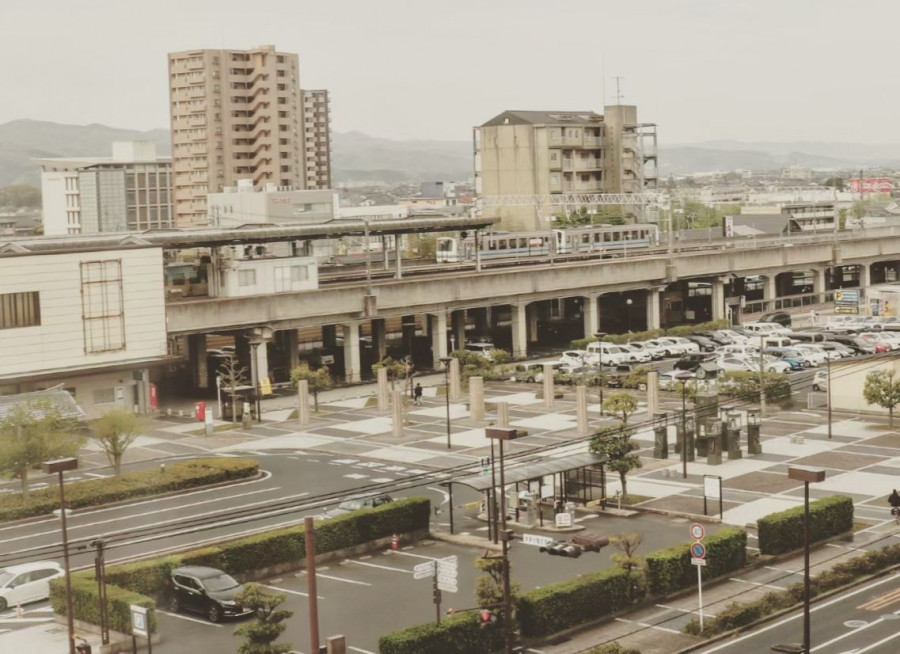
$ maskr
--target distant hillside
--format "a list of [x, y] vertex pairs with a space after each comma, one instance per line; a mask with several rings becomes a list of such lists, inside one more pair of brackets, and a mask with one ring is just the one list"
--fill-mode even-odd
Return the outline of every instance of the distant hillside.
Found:
[[82, 126], [61, 124], [47, 121], [17, 120], [0, 125], [0, 186], [23, 183], [40, 187], [40, 170], [32, 158], [71, 156], [110, 156], [112, 141], [151, 140], [156, 142], [158, 154], [168, 154], [170, 150], [169, 130], [157, 129], [145, 132], [114, 128], [97, 124]]
[[452, 181], [462, 181], [473, 177], [472, 144], [464, 141], [393, 140], [369, 136], [359, 132], [333, 132], [332, 138], [333, 174], [335, 181], [359, 181], [376, 179], [389, 182], [439, 180]]

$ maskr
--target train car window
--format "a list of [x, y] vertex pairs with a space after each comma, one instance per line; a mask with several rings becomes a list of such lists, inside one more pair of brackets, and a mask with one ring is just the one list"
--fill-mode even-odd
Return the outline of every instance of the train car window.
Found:
[[508, 249], [508, 240], [506, 239], [502, 239], [498, 241], [498, 249], [500, 250], [504, 250]]
[[518, 247], [521, 249], [525, 249], [528, 247], [527, 240], [526, 238], [522, 238], [518, 239]]
[[489, 240], [488, 243], [488, 249], [492, 251], [496, 250], [497, 248], [497, 242], [493, 240]]

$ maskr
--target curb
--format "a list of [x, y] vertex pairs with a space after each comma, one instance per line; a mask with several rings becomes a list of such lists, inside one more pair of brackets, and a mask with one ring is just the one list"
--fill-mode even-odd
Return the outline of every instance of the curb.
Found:
[[503, 550], [499, 543], [495, 545], [491, 540], [482, 538], [476, 536], [452, 535], [446, 532], [440, 530], [432, 529], [430, 533], [432, 538], [435, 540], [463, 546], [475, 547], [494, 552], [499, 552]]

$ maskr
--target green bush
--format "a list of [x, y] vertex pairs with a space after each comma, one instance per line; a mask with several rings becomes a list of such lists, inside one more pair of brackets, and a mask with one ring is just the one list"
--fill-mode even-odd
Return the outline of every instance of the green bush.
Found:
[[[107, 582], [159, 599], [166, 588], [166, 581], [172, 569], [186, 565], [203, 565], [218, 568], [238, 577], [250, 571], [285, 563], [300, 562], [305, 558], [305, 533], [302, 525], [260, 534], [225, 543], [172, 556], [122, 565], [110, 566], [107, 570]], [[317, 555], [347, 548], [399, 533], [405, 533], [428, 528], [430, 514], [430, 501], [426, 498], [409, 498], [395, 501], [373, 509], [364, 509], [315, 523]]]
[[601, 645], [593, 648], [585, 652], [584, 654], [640, 654], [639, 650], [631, 648], [624, 648], [617, 643], [608, 643], [610, 644]]
[[528, 638], [545, 636], [617, 612], [644, 598], [643, 585], [640, 575], [634, 575], [622, 569], [617, 568], [582, 576], [570, 581], [547, 586], [528, 593], [519, 598], [517, 617], [523, 636]]
[[[686, 543], [653, 553], [646, 557], [648, 589], [651, 595], [660, 595], [670, 593], [690, 586], [696, 582], [696, 568], [691, 564], [690, 545]], [[744, 567], [746, 560], [746, 546], [747, 536], [744, 530], [736, 528], [725, 528], [704, 540], [707, 550], [707, 564], [703, 572], [704, 578], [711, 579], [734, 571]]]
[[[130, 605], [135, 604], [155, 610], [155, 601], [145, 596], [107, 583], [107, 601], [110, 629], [125, 634], [131, 634], [131, 620]], [[100, 624], [99, 599], [98, 585], [91, 573], [77, 573], [71, 576], [73, 614], [75, 619], [98, 625]], [[65, 616], [66, 610], [65, 579], [54, 579], [50, 583], [51, 594], [50, 601], [55, 613]], [[149, 624], [151, 632], [157, 631], [156, 611], [150, 610], [149, 615]]]
[[[762, 517], [757, 521], [760, 553], [768, 555], [780, 554], [802, 548], [804, 511], [803, 505], [788, 510]], [[854, 511], [852, 499], [845, 496], [833, 496], [810, 503], [810, 543], [815, 542], [852, 531]]]
[[[685, 633], [709, 637], [732, 630], [746, 627], [771, 614], [794, 606], [802, 601], [804, 590], [802, 582], [790, 586], [785, 591], [769, 592], [759, 599], [749, 602], [736, 602], [729, 605], [714, 617], [706, 620], [701, 633], [698, 618], [692, 619], [684, 628]], [[815, 588], [811, 587], [811, 597], [818, 593]]]
[[[192, 460], [169, 465], [164, 472], [154, 469], [128, 473], [115, 477], [66, 484], [66, 499], [68, 507], [74, 509], [97, 506], [113, 502], [144, 497], [232, 480], [251, 477], [257, 474], [259, 466], [256, 460], [239, 458], [213, 458]], [[0, 496], [0, 522], [48, 514], [59, 508], [59, 491], [55, 486], [31, 492], [28, 502], [23, 504], [21, 494]]]
[[[759, 396], [759, 373], [744, 371], [740, 372], [727, 372], [719, 386], [721, 394], [749, 401], [756, 401]], [[790, 398], [791, 392], [791, 387], [789, 375], [785, 373], [767, 373], [765, 375], [765, 392], [767, 400], [785, 400]]]
[[422, 654], [427, 652], [445, 654], [488, 654], [502, 648], [502, 633], [499, 624], [495, 624], [485, 629], [481, 627], [479, 613], [473, 612], [443, 620], [440, 625], [431, 623], [412, 627], [382, 636], [378, 643], [378, 654]]

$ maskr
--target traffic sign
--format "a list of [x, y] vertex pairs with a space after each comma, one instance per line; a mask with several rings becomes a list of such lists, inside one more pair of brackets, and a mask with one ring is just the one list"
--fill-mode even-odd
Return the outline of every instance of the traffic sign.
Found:
[[437, 561], [439, 566], [444, 565], [451, 565], [455, 567], [458, 565], [458, 557], [455, 555], [451, 555], [453, 556], [446, 557]]
[[704, 567], [708, 564], [707, 563], [706, 559], [702, 558], [696, 558], [692, 557], [691, 561], [692, 565], [703, 567]]
[[705, 536], [705, 530], [702, 524], [697, 523], [693, 523], [690, 527], [690, 534], [693, 539], [697, 541], [702, 540]]
[[414, 571], [414, 580], [418, 580], [427, 579], [433, 577], [433, 571], [429, 570], [427, 571]]
[[444, 583], [438, 582], [438, 589], [443, 591], [455, 593], [458, 592], [458, 586], [454, 583], [452, 584], [448, 583]]
[[438, 583], [439, 584], [443, 583], [448, 584], [457, 584], [457, 575], [445, 575], [439, 573], [437, 577]]
[[706, 549], [705, 545], [701, 542], [696, 542], [691, 545], [690, 550], [692, 557], [700, 559], [705, 559], [706, 555]]
[[527, 545], [538, 546], [538, 547], [545, 546], [551, 543], [554, 539], [550, 537], [543, 536], [530, 534], [524, 534], [522, 538], [522, 542]]
[[566, 512], [562, 512], [555, 515], [555, 523], [556, 527], [572, 527], [572, 515]]
[[419, 564], [414, 567], [414, 573], [423, 573], [434, 574], [434, 561], [430, 561], [425, 563]]

